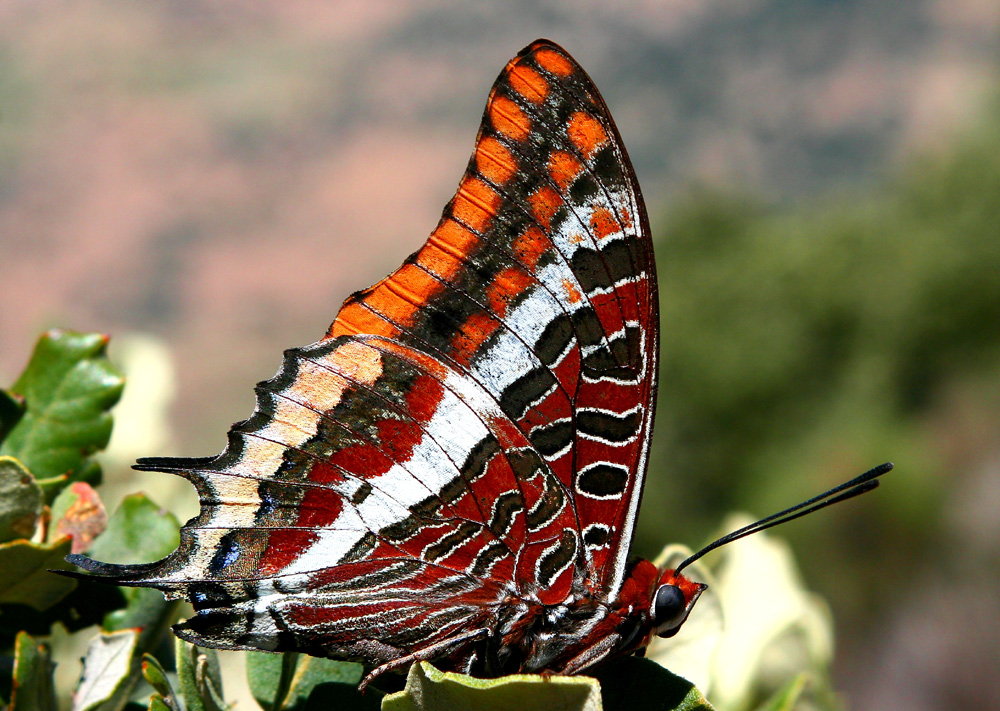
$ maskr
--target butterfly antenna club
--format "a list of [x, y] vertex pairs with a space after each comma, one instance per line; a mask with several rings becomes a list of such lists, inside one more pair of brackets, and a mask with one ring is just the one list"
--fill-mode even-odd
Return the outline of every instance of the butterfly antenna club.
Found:
[[894, 465], [889, 461], [871, 469], [863, 474], [796, 505], [766, 517], [721, 537], [691, 555], [675, 568], [675, 574], [713, 550], [750, 535], [788, 522], [819, 510], [833, 504], [844, 501], [877, 488], [879, 484], [878, 478], [892, 469]]

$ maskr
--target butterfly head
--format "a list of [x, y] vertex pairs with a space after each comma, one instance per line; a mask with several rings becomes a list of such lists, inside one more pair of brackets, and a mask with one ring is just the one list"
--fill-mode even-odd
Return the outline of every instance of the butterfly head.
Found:
[[672, 569], [668, 569], [661, 575], [651, 601], [650, 614], [653, 624], [653, 631], [658, 637], [669, 638], [676, 634], [686, 620], [698, 598], [708, 586], [705, 584], [692, 581]]

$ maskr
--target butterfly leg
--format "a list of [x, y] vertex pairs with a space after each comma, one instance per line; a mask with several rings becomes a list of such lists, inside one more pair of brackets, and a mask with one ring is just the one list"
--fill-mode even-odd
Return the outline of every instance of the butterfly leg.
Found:
[[589, 646], [581, 653], [567, 661], [559, 673], [570, 675], [592, 666], [606, 659], [616, 648], [622, 637], [615, 632]]
[[478, 628], [452, 636], [404, 656], [392, 660], [375, 668], [363, 678], [358, 688], [362, 693], [372, 681], [383, 673], [407, 666], [415, 662], [429, 660], [443, 655], [442, 653], [450, 648], [461, 644], [480, 640], [488, 636], [491, 632], [485, 628]]

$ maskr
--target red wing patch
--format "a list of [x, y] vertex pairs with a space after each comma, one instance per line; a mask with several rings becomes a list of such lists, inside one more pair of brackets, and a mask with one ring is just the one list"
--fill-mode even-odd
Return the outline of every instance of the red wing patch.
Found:
[[[413, 657], [443, 659], [449, 669], [560, 669], [580, 654], [568, 636], [553, 653], [517, 640], [549, 606], [572, 606], [581, 600], [612, 601], [620, 592], [645, 471], [655, 392], [658, 344], [655, 273], [647, 219], [636, 179], [610, 114], [591, 80], [563, 49], [540, 39], [507, 64], [490, 93], [471, 160], [456, 193], [426, 244], [389, 277], [348, 299], [321, 342], [287, 352], [279, 374], [257, 386], [257, 410], [232, 429], [222, 455], [199, 459], [143, 459], [136, 468], [176, 473], [192, 480], [201, 496], [201, 514], [183, 527], [178, 551], [153, 565], [119, 566], [78, 559], [81, 565], [124, 585], [151, 585], [193, 602], [197, 614], [177, 630], [182, 636], [213, 647], [293, 650], [390, 666]], [[479, 640], [498, 639], [489, 655]]]

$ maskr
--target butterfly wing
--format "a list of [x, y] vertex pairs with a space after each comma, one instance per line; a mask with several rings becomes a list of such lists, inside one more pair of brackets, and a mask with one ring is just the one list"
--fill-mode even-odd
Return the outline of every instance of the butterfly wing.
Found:
[[[658, 339], [655, 269], [647, 218], [635, 176], [609, 112], [590, 78], [561, 48], [541, 40], [528, 47], [505, 68], [490, 94], [472, 160], [457, 192], [427, 244], [393, 275], [347, 301], [329, 335], [377, 332], [437, 352], [489, 389], [505, 414], [528, 439], [555, 479], [527, 492], [528, 537], [519, 555], [519, 581], [532, 580], [531, 570], [542, 558], [561, 566], [533, 572], [547, 603], [565, 600], [570, 576], [557, 577], [583, 548], [601, 592], [613, 596], [621, 581], [642, 487], [655, 394]], [[494, 498], [508, 492], [496, 486]]]
[[584, 592], [611, 599], [620, 585], [642, 488], [656, 385], [657, 325], [655, 274], [647, 219], [635, 177], [609, 113], [589, 77], [560, 47], [539, 39], [506, 65], [491, 92], [469, 167], [429, 241], [388, 278], [348, 298], [326, 336], [315, 345], [288, 351], [279, 374], [258, 386], [254, 416], [232, 428], [225, 452], [209, 459], [142, 459], [136, 467], [188, 476], [200, 492], [201, 514], [183, 527], [179, 549], [158, 563], [121, 567], [77, 557], [73, 562], [122, 584], [153, 586], [193, 601], [197, 613], [178, 632], [211, 647], [297, 650], [379, 664], [472, 630], [490, 627], [506, 600], [556, 605]]

